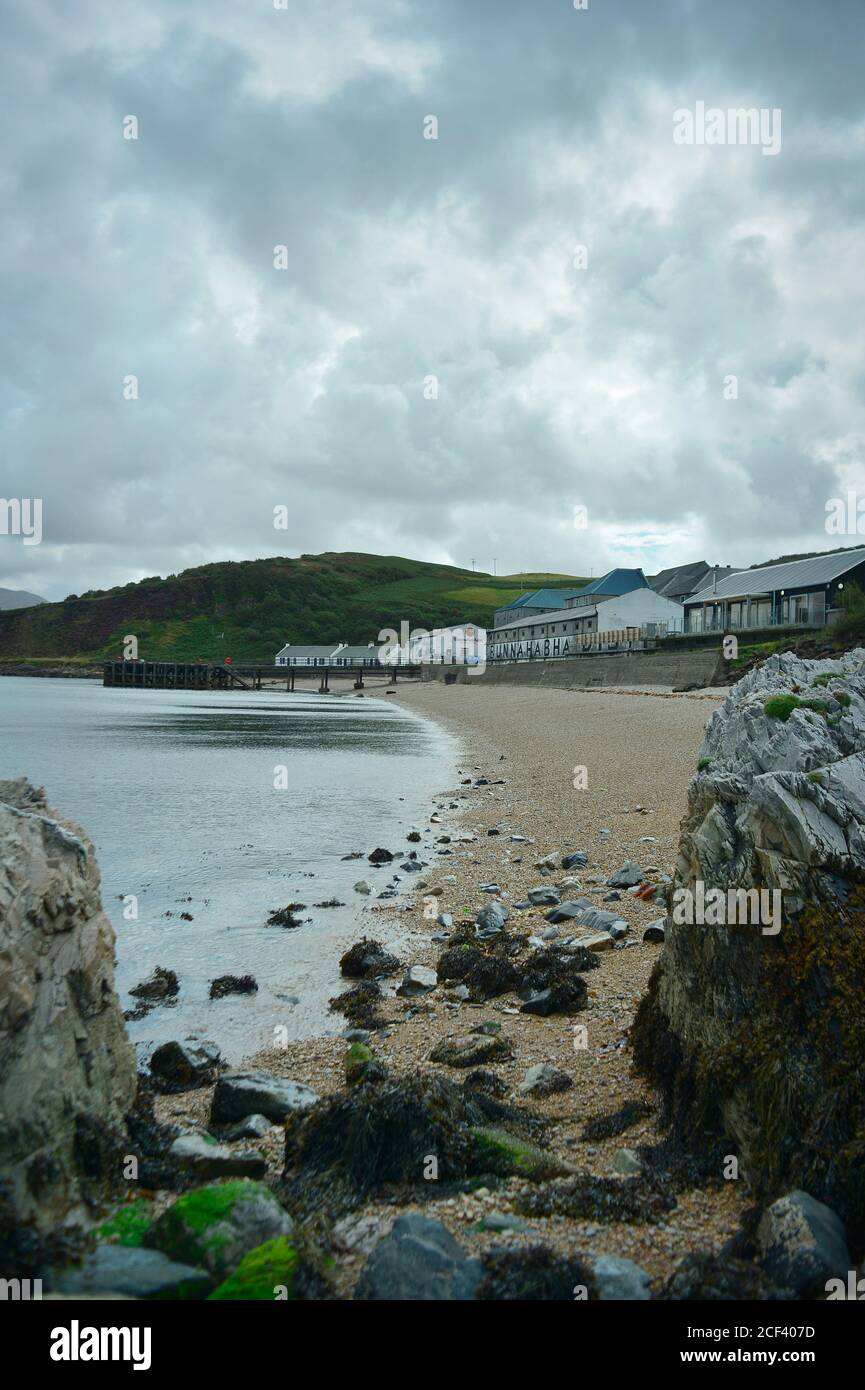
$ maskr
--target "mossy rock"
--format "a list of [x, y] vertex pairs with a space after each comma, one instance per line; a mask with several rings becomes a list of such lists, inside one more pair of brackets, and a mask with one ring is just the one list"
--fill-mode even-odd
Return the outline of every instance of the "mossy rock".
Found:
[[471, 1131], [476, 1153], [477, 1165], [498, 1176], [521, 1176], [536, 1180], [550, 1179], [573, 1171], [570, 1167], [550, 1153], [527, 1141], [518, 1138], [495, 1126], [475, 1126]]
[[230, 1276], [209, 1295], [209, 1301], [282, 1301], [295, 1299], [294, 1285], [300, 1257], [296, 1248], [284, 1235], [264, 1243], [247, 1253]]
[[290, 1236], [293, 1229], [292, 1219], [264, 1183], [250, 1180], [229, 1180], [208, 1185], [181, 1196], [146, 1233], [145, 1244], [162, 1252], [179, 1262], [206, 1268], [219, 1277], [226, 1277], [248, 1252], [265, 1242], [281, 1236]]
[[365, 1080], [375, 1063], [375, 1054], [370, 1047], [362, 1043], [353, 1043], [347, 1052], [344, 1061], [346, 1081], [350, 1085], [355, 1085]]
[[101, 1242], [109, 1242], [130, 1248], [140, 1248], [144, 1242], [144, 1238], [151, 1225], [152, 1214], [150, 1204], [143, 1199], [137, 1199], [120, 1208], [104, 1223], [96, 1231], [97, 1239]]

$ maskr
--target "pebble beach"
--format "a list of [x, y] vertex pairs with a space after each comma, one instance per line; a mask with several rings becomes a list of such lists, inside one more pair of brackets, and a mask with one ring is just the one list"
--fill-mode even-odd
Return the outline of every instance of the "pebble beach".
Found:
[[[680, 822], [707, 721], [723, 696], [723, 691], [579, 691], [468, 684], [431, 683], [403, 684], [391, 698], [448, 729], [459, 740], [460, 765], [442, 768], [442, 787], [409, 846], [386, 846], [394, 852], [416, 851], [423, 871], [401, 878], [396, 899], [379, 901], [377, 895], [392, 876], [392, 866], [377, 867], [358, 861], [358, 870], [372, 891], [359, 899], [358, 928], [345, 947], [362, 935], [375, 938], [405, 966], [434, 967], [447, 941], [435, 917], [447, 914], [458, 924], [495, 899], [510, 911], [508, 927], [552, 938], [543, 906], [515, 909], [537, 887], [560, 886], [562, 899], [583, 896], [626, 921], [628, 933], [599, 955], [599, 967], [586, 974], [588, 1005], [576, 1015], [536, 1016], [520, 1012], [520, 997], [507, 994], [477, 1005], [443, 982], [422, 997], [397, 996], [400, 973], [386, 983], [381, 1009], [387, 1024], [369, 1039], [377, 1058], [394, 1074], [431, 1070], [460, 1079], [452, 1068], [429, 1060], [436, 1045], [487, 1022], [496, 1024], [512, 1055], [494, 1064], [511, 1104], [525, 1104], [549, 1122], [545, 1145], [573, 1172], [604, 1177], [628, 1173], [631, 1149], [658, 1141], [652, 1097], [631, 1069], [627, 1033], [661, 945], [642, 938], [648, 924], [664, 914], [662, 903], [640, 900], [623, 888], [613, 901], [607, 880], [629, 861], [661, 889], [674, 868]], [[656, 1291], [683, 1256], [697, 1249], [718, 1250], [736, 1229], [749, 1196], [740, 1183], [679, 1193], [674, 1208], [652, 1223], [580, 1220], [558, 1215], [515, 1219], [511, 1205], [531, 1184], [511, 1177], [495, 1187], [436, 1199], [433, 1189], [423, 1207], [470, 1249], [542, 1242], [563, 1254], [590, 1250], [632, 1259], [648, 1273]], [[247, 1064], [310, 1086], [323, 1097], [344, 1085], [346, 1045], [341, 1015], [334, 1014], [334, 1034], [267, 1048]], [[341, 1223], [333, 1235], [337, 1295], [350, 1298], [365, 1257], [394, 1221], [394, 1205], [372, 1201]], [[157, 1116], [168, 1123], [206, 1127], [212, 1090], [156, 1098]], [[646, 1110], [625, 1132], [606, 1138], [584, 1138], [586, 1123], [620, 1110], [626, 1102], [641, 1102]], [[528, 1071], [540, 1063], [567, 1074], [568, 1088], [545, 1096], [520, 1090]], [[283, 1165], [283, 1130], [274, 1126], [259, 1144], [275, 1178]], [[562, 857], [585, 853], [588, 863], [571, 872], [560, 868]]]

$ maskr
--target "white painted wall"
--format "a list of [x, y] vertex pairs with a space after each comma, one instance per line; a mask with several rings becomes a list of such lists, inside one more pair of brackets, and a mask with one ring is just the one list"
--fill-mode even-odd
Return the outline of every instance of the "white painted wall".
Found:
[[617, 598], [610, 598], [598, 606], [598, 630], [602, 632], [633, 627], [641, 627], [646, 623], [667, 622], [672, 630], [681, 630], [684, 616], [684, 606], [657, 594], [653, 590], [640, 588]]

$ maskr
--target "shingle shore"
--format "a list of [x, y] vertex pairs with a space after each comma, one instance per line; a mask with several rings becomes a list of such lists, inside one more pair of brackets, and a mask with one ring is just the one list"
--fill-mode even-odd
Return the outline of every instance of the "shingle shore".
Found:
[[[495, 882], [507, 907], [525, 898], [528, 889], [565, 878], [564, 869], [544, 877], [534, 865], [546, 855], [584, 851], [590, 862], [577, 873], [582, 888], [564, 897], [585, 895], [605, 908], [606, 880], [627, 860], [636, 861], [652, 880], [672, 872], [689, 777], [694, 773], [704, 725], [720, 697], [713, 692], [689, 694], [578, 691], [432, 682], [402, 685], [393, 699], [447, 726], [459, 739], [464, 753], [454, 786], [452, 767], [443, 768], [443, 788], [429, 812], [436, 820], [416, 827], [422, 841], [387, 849], [416, 850], [428, 868], [402, 878], [400, 900], [375, 901], [396, 867], [357, 866], [374, 889], [359, 924], [407, 964], [434, 965], [443, 946], [430, 940], [436, 926], [424, 913], [424, 901], [457, 919], [491, 901], [478, 885]], [[627, 1100], [652, 1100], [631, 1072], [626, 1034], [660, 946], [642, 943], [643, 930], [661, 911], [624, 893], [614, 907], [630, 926], [626, 948], [604, 951], [599, 968], [588, 973], [589, 1007], [578, 1015], [542, 1018], [516, 1013], [520, 1000], [508, 995], [479, 1006], [449, 1000], [443, 983], [406, 1017], [411, 1002], [390, 994], [381, 1008], [390, 1026], [371, 1040], [377, 1054], [396, 1074], [426, 1066], [458, 1079], [460, 1074], [428, 1060], [439, 1039], [468, 1031], [485, 1018], [498, 1020], [516, 1058], [494, 1065], [516, 1103], [521, 1100], [517, 1087], [530, 1066], [543, 1061], [569, 1072], [573, 1088], [530, 1104], [553, 1121], [547, 1145], [580, 1170], [610, 1176], [618, 1150], [658, 1139], [651, 1116], [616, 1138], [586, 1144], [579, 1136], [587, 1119], [617, 1110]], [[680, 1195], [676, 1207], [659, 1226], [533, 1217], [528, 1234], [494, 1234], [471, 1230], [485, 1211], [507, 1211], [509, 1199], [525, 1184], [515, 1178], [496, 1191], [424, 1204], [462, 1240], [478, 1250], [489, 1244], [546, 1241], [561, 1251], [589, 1250], [634, 1258], [658, 1281], [694, 1248], [718, 1248], [736, 1228], [748, 1197], [742, 1182]], [[344, 1039], [335, 1036], [298, 1042], [257, 1054], [253, 1064], [311, 1085], [322, 1095], [343, 1085]], [[163, 1118], [206, 1121], [210, 1092], [204, 1091], [158, 1101]], [[364, 1257], [350, 1248], [335, 1251], [338, 1287], [348, 1297]], [[512, 913], [512, 925], [539, 931], [547, 926], [542, 909]], [[263, 1143], [276, 1173], [282, 1164], [282, 1132], [273, 1129]], [[377, 1223], [390, 1223], [396, 1209], [370, 1202], [362, 1211]], [[442, 835], [472, 834], [472, 843], [437, 843]], [[574, 1025], [586, 1025], [589, 1046], [576, 1047]]]

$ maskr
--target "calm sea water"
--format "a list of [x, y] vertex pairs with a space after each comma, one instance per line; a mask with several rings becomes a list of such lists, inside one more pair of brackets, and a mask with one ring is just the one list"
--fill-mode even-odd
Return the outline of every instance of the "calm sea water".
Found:
[[[354, 936], [375, 931], [375, 919], [352, 885], [364, 877], [377, 893], [393, 872], [341, 857], [352, 851], [405, 848], [408, 828], [427, 824], [434, 793], [452, 784], [457, 745], [444, 731], [383, 699], [273, 693], [105, 690], [93, 681], [3, 677], [0, 681], [0, 776], [24, 776], [46, 788], [51, 806], [82, 825], [95, 845], [101, 871], [103, 903], [117, 931], [117, 983], [124, 1009], [134, 1004], [127, 991], [159, 965], [176, 970], [182, 991], [174, 1007], [158, 1007], [128, 1027], [141, 1052], [170, 1037], [210, 1036], [233, 1062], [273, 1042], [277, 1025], [294, 1038], [339, 1030], [345, 1023], [327, 1010], [327, 999], [341, 988], [337, 954]], [[209, 981], [221, 974], [252, 974], [260, 985], [257, 995], [208, 1000]], [[269, 911], [295, 901], [306, 903], [311, 922], [289, 931], [265, 925]], [[125, 920], [123, 895], [138, 897], [138, 920]], [[318, 910], [312, 905], [336, 897], [347, 906]], [[273, 787], [277, 767], [286, 768], [286, 789]]]

